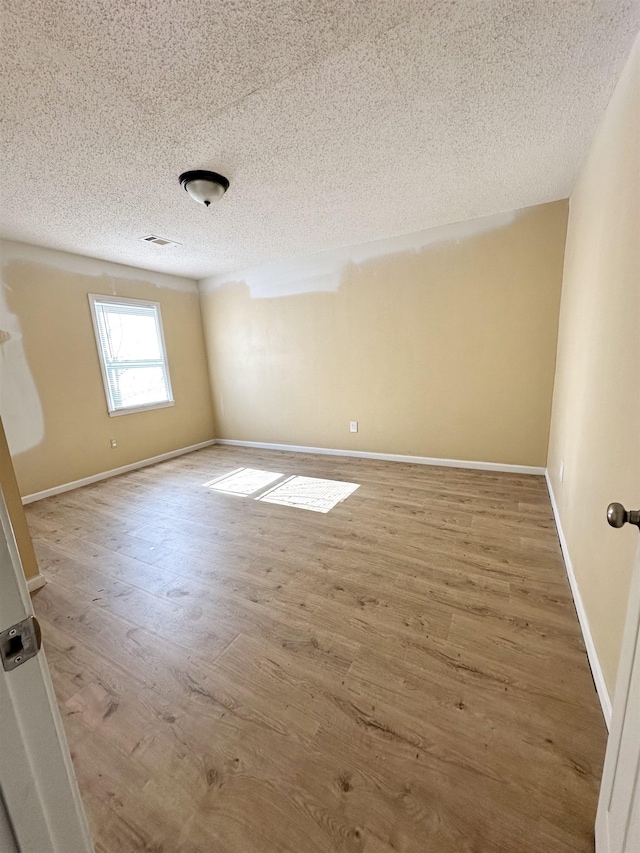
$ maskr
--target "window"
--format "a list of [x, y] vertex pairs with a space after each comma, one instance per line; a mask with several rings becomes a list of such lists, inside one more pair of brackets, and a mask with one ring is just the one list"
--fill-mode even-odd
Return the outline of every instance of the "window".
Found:
[[89, 294], [89, 297], [109, 414], [113, 416], [143, 410], [174, 405], [165, 350], [160, 309], [159, 303]]

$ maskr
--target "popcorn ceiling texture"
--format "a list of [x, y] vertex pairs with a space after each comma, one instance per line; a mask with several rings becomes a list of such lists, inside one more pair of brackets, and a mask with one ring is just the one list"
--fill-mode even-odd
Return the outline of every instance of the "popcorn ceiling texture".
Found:
[[[402, 234], [567, 197], [640, 24], [638, 2], [580, 2], [576, 0], [288, 0], [273, 2], [74, 0], [5, 0], [2, 15], [0, 111], [3, 116], [0, 233], [8, 238], [193, 278], [225, 273], [242, 267]], [[180, 171], [197, 168], [213, 168], [231, 179], [230, 191], [210, 212], [193, 202], [177, 183]], [[138, 240], [151, 232], [183, 244], [162, 249]]]

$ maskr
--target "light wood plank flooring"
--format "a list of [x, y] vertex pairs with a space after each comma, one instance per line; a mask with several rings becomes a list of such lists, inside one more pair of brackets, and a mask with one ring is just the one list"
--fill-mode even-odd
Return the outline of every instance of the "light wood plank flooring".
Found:
[[[28, 517], [46, 586], [34, 600], [75, 766], [98, 853], [137, 851], [200, 853], [390, 853], [394, 851], [546, 853], [593, 850], [593, 823], [606, 734], [564, 571], [543, 478], [341, 458], [214, 447], [28, 506]], [[360, 489], [326, 515], [215, 493], [201, 484], [240, 466], [359, 482]]]

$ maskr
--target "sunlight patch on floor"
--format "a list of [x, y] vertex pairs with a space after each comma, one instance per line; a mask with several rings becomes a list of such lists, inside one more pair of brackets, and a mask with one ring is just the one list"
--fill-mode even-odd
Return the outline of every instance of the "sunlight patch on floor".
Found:
[[239, 469], [208, 482], [204, 486], [215, 491], [242, 496], [249, 496], [266, 488], [284, 475], [279, 473], [247, 468], [239, 468]]
[[275, 486], [264, 494], [256, 499], [264, 502], [277, 504], [324, 513], [328, 512], [339, 503], [343, 501], [359, 488], [359, 484], [300, 476], [295, 476]]

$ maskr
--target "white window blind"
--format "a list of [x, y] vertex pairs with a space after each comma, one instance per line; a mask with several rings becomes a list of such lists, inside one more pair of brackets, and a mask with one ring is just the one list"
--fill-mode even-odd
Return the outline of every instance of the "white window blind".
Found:
[[114, 414], [172, 405], [173, 401], [163, 335], [160, 307], [157, 303], [128, 299], [93, 295], [89, 296], [109, 413]]

